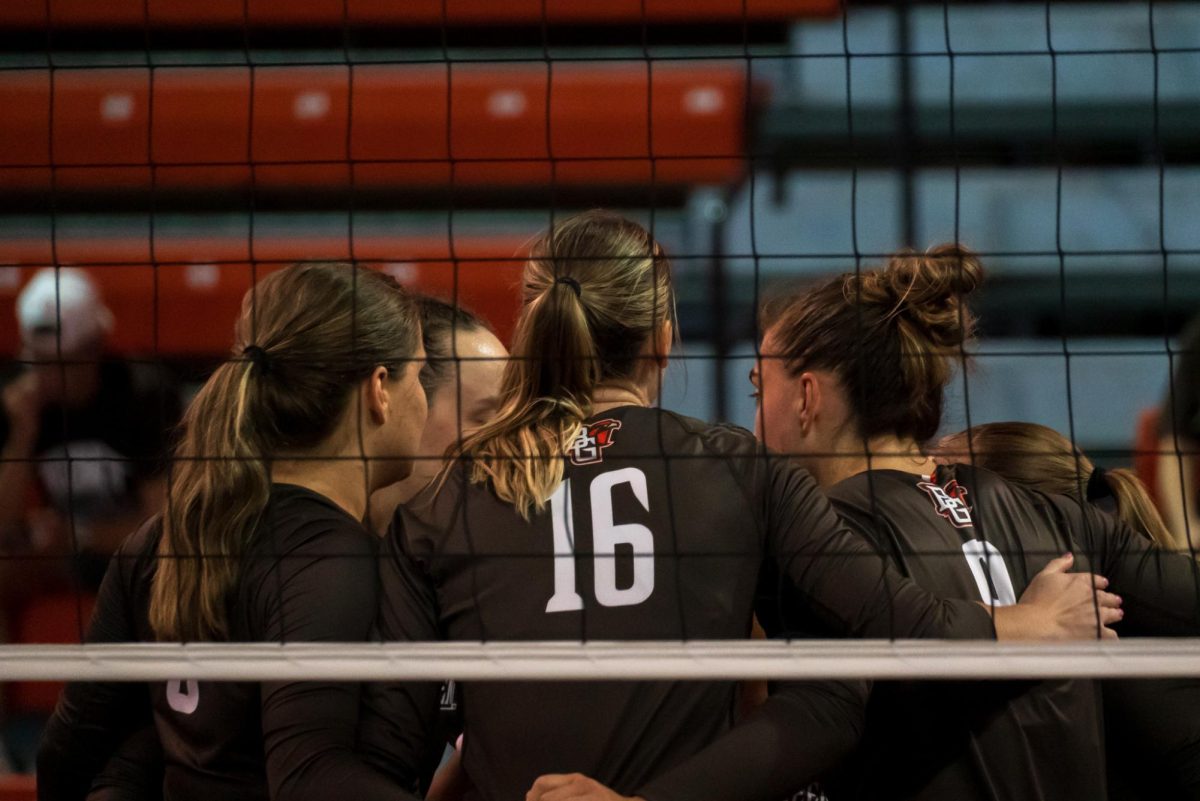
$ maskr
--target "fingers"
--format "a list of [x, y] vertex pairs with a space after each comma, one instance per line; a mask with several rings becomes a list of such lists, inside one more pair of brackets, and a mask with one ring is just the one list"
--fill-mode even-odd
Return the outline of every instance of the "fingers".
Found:
[[582, 774], [573, 773], [571, 774], [544, 774], [537, 779], [531, 787], [531, 791], [536, 790], [545, 791], [562, 786], [578, 779], [584, 778]]
[[606, 796], [603, 786], [585, 777], [581, 777], [576, 780], [547, 792], [540, 797], [539, 801], [601, 801], [610, 796]]
[[1099, 619], [1104, 626], [1112, 625], [1123, 619], [1124, 615], [1124, 610], [1117, 608], [1105, 608], [1103, 607], [1099, 609]]
[[1091, 574], [1092, 582], [1094, 588], [1103, 590], [1107, 588], [1109, 584], [1109, 580], [1104, 576], [1097, 574]]
[[577, 774], [548, 774], [541, 776], [535, 781], [526, 795], [526, 801], [557, 801], [562, 798], [571, 797], [558, 792], [565, 789], [575, 792], [573, 786], [586, 777]]
[[1041, 572], [1042, 574], [1051, 573], [1064, 573], [1068, 571], [1073, 564], [1074, 560], [1073, 554], [1068, 552], [1064, 555], [1051, 560]]
[[1113, 593], [1102, 591], [1096, 591], [1095, 596], [1097, 605], [1103, 609], [1119, 609], [1123, 602], [1121, 597]]
[[540, 797], [539, 801], [598, 801], [602, 798], [590, 792], [585, 788], [582, 788], [575, 784], [571, 784], [548, 793]]

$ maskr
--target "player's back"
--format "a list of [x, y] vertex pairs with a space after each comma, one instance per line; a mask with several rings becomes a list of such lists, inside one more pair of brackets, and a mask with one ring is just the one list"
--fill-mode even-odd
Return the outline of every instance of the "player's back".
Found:
[[[376, 550], [372, 535], [328, 499], [298, 486], [275, 484], [264, 517], [264, 524], [242, 558], [239, 579], [230, 599], [230, 640], [237, 641], [366, 640], [377, 603], [374, 558]], [[296, 696], [317, 697], [317, 687], [328, 695], [357, 694], [356, 685], [194, 681], [183, 677], [175, 681], [147, 684], [165, 764], [164, 799], [220, 797], [224, 801], [261, 799], [293, 777], [269, 770], [268, 754], [273, 747], [294, 754], [278, 762], [291, 767], [304, 760], [304, 733], [311, 729], [311, 708], [296, 703]], [[121, 581], [140, 640], [155, 640], [147, 615], [161, 529], [151, 524], [127, 541], [115, 563], [121, 567]], [[315, 629], [311, 606], [321, 593], [331, 593], [324, 602], [327, 608], [347, 611], [338, 627], [323, 633]], [[342, 734], [353, 740], [353, 727], [347, 732], [331, 732], [321, 745], [327, 748]], [[328, 580], [339, 573], [346, 579], [333, 586]]]
[[[486, 485], [467, 485], [462, 470], [451, 471], [432, 505], [402, 512], [396, 536], [437, 588], [440, 629], [453, 640], [667, 640], [741, 638], [748, 636], [762, 550], [764, 504], [759, 475], [761, 454], [749, 431], [708, 425], [659, 410], [623, 406], [592, 418], [570, 450], [563, 481], [545, 509], [527, 522]], [[588, 684], [548, 682], [544, 683], [471, 683], [462, 688], [466, 725], [464, 762], [481, 793], [488, 799], [519, 799], [541, 773], [583, 771], [625, 793], [707, 744], [731, 724], [735, 685], [724, 682], [612, 682]]]
[[[868, 707], [866, 736], [838, 797], [870, 799], [1003, 799], [1007, 800], [1104, 798], [1103, 739], [1098, 690], [1091, 681], [1048, 681], [1044, 682], [883, 682], [876, 684]], [[925, 478], [897, 471], [877, 470], [855, 476], [830, 489], [831, 501], [851, 526], [863, 533], [908, 576], [940, 596], [976, 599], [994, 605], [1014, 604], [1047, 561], [1068, 551], [1076, 552], [1076, 570], [1093, 570], [1079, 542], [1068, 504], [1011, 485], [986, 470], [954, 465]]]

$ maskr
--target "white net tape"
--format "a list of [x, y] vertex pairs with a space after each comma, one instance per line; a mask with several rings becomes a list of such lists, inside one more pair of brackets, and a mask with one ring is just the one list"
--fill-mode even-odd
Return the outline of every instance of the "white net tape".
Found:
[[316, 680], [376, 681], [391, 680], [693, 680], [869, 678], [880, 679], [1006, 679], [1200, 676], [1200, 639], [1134, 639], [1116, 642], [1026, 643], [919, 641], [750, 641], [578, 643], [556, 642], [491, 643], [287, 644], [132, 644], [76, 646], [0, 646], [0, 680], [166, 681], [182, 678], [215, 681]]

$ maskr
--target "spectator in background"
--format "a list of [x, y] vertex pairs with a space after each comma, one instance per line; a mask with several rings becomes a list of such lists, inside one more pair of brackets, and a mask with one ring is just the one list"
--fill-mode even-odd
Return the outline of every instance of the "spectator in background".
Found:
[[429, 412], [419, 449], [419, 456], [409, 477], [372, 494], [370, 515], [373, 529], [382, 535], [390, 523], [397, 507], [408, 502], [435, 479], [443, 465], [448, 448], [457, 444], [465, 433], [470, 433], [493, 420], [498, 410], [500, 385], [509, 353], [486, 322], [464, 308], [431, 296], [420, 296], [418, 300], [426, 359], [420, 378], [429, 403]]
[[[161, 507], [165, 493], [165, 456], [171, 431], [179, 419], [181, 400], [178, 386], [156, 366], [115, 359], [106, 348], [115, 320], [88, 275], [79, 269], [39, 270], [18, 296], [16, 311], [21, 340], [20, 360], [0, 378], [0, 554], [0, 604], [0, 642], [13, 639], [6, 627], [35, 594], [57, 591], [96, 592], [110, 554], [140, 522]], [[29, 767], [41, 720], [7, 720], [4, 734], [18, 767]]]
[[1172, 536], [1174, 547], [1183, 550], [1200, 550], [1200, 512], [1196, 509], [1200, 497], [1196, 463], [1200, 445], [1200, 316], [1188, 323], [1180, 336], [1180, 342], [1172, 362], [1172, 377], [1161, 407], [1156, 477], [1158, 500], [1163, 517]]
[[96, 589], [109, 555], [142, 520], [160, 508], [165, 494], [165, 461], [170, 433], [180, 417], [180, 390], [157, 366], [113, 358], [106, 348], [115, 321], [90, 277], [78, 268], [39, 270], [17, 298], [17, 315], [22, 343], [21, 363], [0, 392], [0, 438], [3, 460], [0, 464], [0, 519], [7, 551], [74, 554], [75, 577], [85, 589]]

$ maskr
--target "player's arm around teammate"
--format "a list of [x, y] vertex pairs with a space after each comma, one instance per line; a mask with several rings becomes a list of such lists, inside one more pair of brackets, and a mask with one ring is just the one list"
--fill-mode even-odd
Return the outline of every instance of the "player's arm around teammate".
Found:
[[[784, 302], [768, 312], [761, 359], [752, 376], [760, 395], [757, 424], [762, 440], [809, 470], [823, 487], [838, 489], [833, 493], [844, 513], [872, 514], [869, 483], [871, 476], [892, 472], [920, 478], [934, 475], [938, 465], [929, 445], [940, 427], [945, 389], [973, 333], [974, 320], [963, 298], [982, 281], [982, 268], [971, 252], [950, 244], [920, 255], [900, 254], [884, 268], [841, 276]], [[1036, 570], [1067, 550], [1088, 558], [1090, 566], [1126, 600], [1122, 609], [1096, 608], [1084, 597], [1072, 623], [1091, 627], [1093, 635], [1116, 636], [1103, 628], [1122, 619], [1125, 626], [1165, 635], [1191, 633], [1200, 622], [1200, 586], [1194, 561], [1158, 550], [1147, 555], [1148, 543], [1112, 519], [1075, 503], [1076, 513], [1042, 525], [1039, 533], [1014, 524], [999, 499], [955, 495], [953, 488], [934, 488], [929, 480], [911, 491], [933, 502], [940, 516], [968, 533], [981, 509], [995, 509], [993, 540], [1005, 534], [1033, 549], [1029, 562]], [[1024, 626], [1031, 621], [1009, 613], [1021, 605], [993, 606], [997, 632], [1003, 638], [1010, 624]], [[853, 478], [864, 485], [856, 494], [845, 481]]]
[[[171, 642], [220, 641], [290, 642], [367, 640], [377, 609], [377, 539], [361, 525], [370, 491], [402, 479], [409, 471], [427, 411], [418, 376], [423, 359], [417, 315], [411, 299], [389, 276], [344, 265], [302, 265], [272, 273], [247, 295], [237, 329], [235, 357], [218, 367], [189, 407], [176, 457], [167, 512], [132, 536], [111, 564], [91, 628], [97, 638]], [[169, 798], [324, 799], [344, 796], [395, 801], [412, 797], [403, 785], [367, 767], [355, 754], [361, 692], [357, 684], [316, 682], [216, 683], [181, 679], [126, 688], [149, 695], [165, 763], [164, 795]], [[45, 736], [38, 763], [41, 798], [80, 798], [90, 779], [78, 766], [103, 763], [128, 727], [128, 711], [106, 685], [69, 684]]]
[[[462, 455], [429, 503], [402, 511], [387, 544], [383, 585], [414, 589], [385, 594], [381, 624], [412, 625], [423, 592], [436, 602], [438, 628], [456, 640], [588, 639], [725, 638], [748, 636], [757, 574], [765, 558], [774, 561], [806, 597], [805, 606], [836, 631], [863, 636], [994, 637], [993, 621], [984, 605], [966, 600], [940, 600], [889, 569], [867, 542], [845, 528], [811, 478], [779, 458], [767, 458], [749, 432], [706, 424], [653, 408], [673, 338], [670, 270], [660, 248], [641, 227], [613, 215], [592, 213], [561, 222], [535, 245], [523, 279], [524, 303], [505, 376], [499, 417], [463, 443]], [[466, 723], [464, 766], [484, 797], [508, 799], [527, 791], [546, 766], [571, 765], [626, 792], [642, 787], [656, 799], [771, 798], [793, 788], [796, 775], [807, 778], [854, 741], [863, 695], [855, 688], [770, 697], [758, 724], [742, 728], [709, 763], [735, 767], [717, 776], [715, 769], [648, 782], [651, 765], [676, 764], [702, 750], [726, 728], [730, 686], [718, 682], [692, 688], [631, 682], [592, 688], [583, 697], [560, 685], [473, 684], [464, 688]], [[1090, 577], [1051, 576], [1075, 591], [1067, 610], [1054, 600], [1022, 604], [1026, 637], [1092, 632], [1076, 620], [1075, 607], [1093, 604]], [[760, 784], [750, 790], [735, 775], [755, 758], [765, 761], [777, 742], [786, 742], [786, 754], [754, 772]], [[659, 710], [653, 725], [613, 717], [615, 706]], [[584, 538], [577, 552], [572, 531]]]
[[[811, 477], [782, 457], [759, 452], [754, 460], [759, 497], [763, 499], [767, 524], [766, 555], [789, 587], [792, 610], [819, 624], [827, 632], [869, 637], [989, 637], [1039, 639], [1087, 638], [1097, 636], [1097, 620], [1104, 636], [1114, 636], [1104, 626], [1119, 619], [1119, 599], [1102, 591], [1104, 581], [1088, 574], [1069, 575], [1070, 556], [1056, 558], [1034, 579], [1019, 604], [1000, 609], [976, 600], [938, 600], [884, 566], [874, 548], [842, 524]], [[637, 795], [651, 799], [766, 799], [782, 797], [834, 765], [854, 744], [861, 729], [861, 705], [865, 699], [865, 685], [853, 682], [785, 683], [764, 704], [759, 715], [725, 735], [698, 754], [643, 786]], [[526, 796], [531, 801], [611, 798], [612, 789], [577, 774], [550, 774], [539, 778]]]
[[[1123, 799], [1200, 798], [1200, 679], [1186, 678], [1103, 680], [1105, 747], [1110, 797]], [[1106, 470], [1098, 467], [1064, 435], [1047, 427], [1028, 422], [1002, 422], [976, 426], [943, 439], [938, 445], [938, 458], [949, 463], [972, 463], [1031, 490], [1069, 497], [1094, 506], [1115, 516], [1156, 546], [1172, 550], [1176, 543], [1143, 483], [1128, 469]]]

